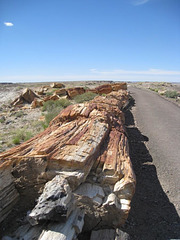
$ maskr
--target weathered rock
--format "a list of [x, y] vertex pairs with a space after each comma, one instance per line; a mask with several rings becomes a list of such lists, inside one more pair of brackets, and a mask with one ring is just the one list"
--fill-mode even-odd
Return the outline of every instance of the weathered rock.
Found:
[[16, 239], [23, 240], [33, 240], [31, 239], [38, 240], [71, 240], [77, 239], [78, 234], [82, 231], [83, 226], [84, 222], [84, 211], [77, 208], [70, 215], [68, 219], [68, 220], [63, 223], [49, 223], [51, 224], [33, 226], [33, 227], [29, 224], [24, 225], [19, 228], [13, 235], [12, 240], [18, 240]]
[[92, 231], [90, 240], [98, 240], [96, 239], [101, 240], [129, 240], [130, 238], [130, 237], [127, 233], [122, 231], [119, 229], [101, 229], [103, 230], [93, 231]]
[[105, 84], [103, 85], [102, 85], [98, 87], [95, 88], [97, 93], [100, 94], [107, 94], [111, 92], [112, 92], [112, 88], [111, 84]]
[[77, 236], [82, 230], [84, 222], [84, 211], [82, 210], [76, 209], [69, 217], [67, 222], [63, 224], [59, 224], [59, 223], [56, 224], [52, 223], [48, 225], [48, 229], [43, 231], [38, 239], [39, 240], [70, 240], [77, 239]]
[[13, 207], [16, 203], [19, 197], [19, 195], [15, 187], [14, 181], [13, 177], [11, 173], [12, 168], [11, 164], [7, 161], [7, 162], [1, 164], [0, 167], [0, 222], [2, 222], [7, 216], [11, 211]]
[[107, 94], [113, 92], [111, 91], [127, 90], [127, 84], [125, 83], [116, 83], [114, 84], [106, 84], [99, 86], [94, 89], [91, 89], [87, 90], [101, 95], [102, 94]]
[[74, 193], [81, 196], [85, 197], [87, 199], [86, 197], [90, 198], [91, 200], [92, 201], [97, 204], [101, 205], [103, 202], [103, 200], [105, 196], [105, 194], [102, 187], [94, 184], [88, 183], [82, 183], [75, 191]]
[[102, 229], [104, 230], [92, 231], [90, 240], [115, 240], [115, 237], [116, 233], [114, 229]]
[[28, 216], [28, 219], [31, 224], [32, 225], [36, 225], [40, 222], [49, 220], [54, 221], [65, 221], [73, 209], [74, 208], [74, 204], [72, 199], [72, 192], [68, 183], [66, 179], [65, 179], [59, 175], [57, 175], [57, 176], [47, 183], [45, 185], [43, 192], [39, 198], [37, 203], [35, 207]]
[[64, 88], [65, 87], [64, 84], [60, 83], [55, 82], [57, 83], [52, 83], [50, 86], [53, 88]]
[[[116, 228], [123, 225], [129, 213], [131, 199], [134, 193], [135, 187], [135, 178], [129, 156], [128, 142], [124, 125], [124, 115], [122, 111], [123, 107], [127, 104], [129, 97], [127, 92], [123, 90], [113, 91], [105, 96], [99, 96], [87, 103], [72, 105], [61, 111], [58, 116], [51, 121], [49, 127], [43, 132], [33, 138], [22, 144], [5, 152], [0, 154], [0, 162], [9, 162], [12, 166], [12, 173], [15, 179], [15, 185], [18, 189], [21, 195], [28, 194], [28, 190], [34, 186], [34, 191], [40, 190], [46, 182], [48, 182], [42, 195], [40, 196], [39, 201], [30, 215], [30, 220], [33, 224], [40, 223], [39, 229], [42, 230], [41, 219], [56, 220], [69, 216], [65, 225], [62, 227], [61, 223], [53, 224], [51, 230], [44, 231], [41, 235], [42, 239], [57, 239], [60, 233], [59, 229], [66, 228], [71, 226], [71, 216], [74, 216], [74, 211], [69, 215], [71, 209], [68, 204], [73, 200], [73, 196], [75, 197], [77, 206], [85, 212], [84, 225], [84, 230], [97, 230], [101, 228]], [[68, 183], [72, 191], [72, 195], [69, 190], [69, 201], [66, 207], [56, 213], [57, 206], [61, 206], [64, 199], [61, 194], [65, 188], [64, 194], [66, 195]], [[53, 203], [51, 208], [49, 202], [54, 199], [54, 195], [59, 197]], [[54, 184], [56, 174], [60, 182], [59, 184]], [[49, 229], [49, 225], [44, 225]], [[73, 239], [70, 237], [63, 239]]]
[[40, 107], [43, 106], [43, 100], [35, 98], [31, 104], [31, 107], [34, 108]]
[[85, 93], [86, 90], [84, 88], [80, 87], [75, 87], [77, 88], [71, 88], [67, 89], [67, 93], [68, 97], [72, 99], [74, 97], [81, 94]]
[[27, 89], [24, 90], [22, 94], [11, 103], [14, 107], [15, 106], [25, 103], [32, 103], [35, 98], [39, 98], [32, 90], [27, 88]]
[[67, 95], [67, 92], [65, 88], [61, 88], [63, 89], [59, 89], [55, 91], [55, 94], [59, 96], [63, 96]]
[[112, 84], [112, 90], [115, 91], [123, 90], [127, 90], [127, 84], [124, 82], [120, 83], [118, 83]]
[[36, 94], [40, 95], [44, 95], [45, 93], [44, 89], [42, 88], [36, 92], [38, 93]]
[[39, 95], [43, 95], [48, 91], [49, 87], [50, 86], [44, 86], [38, 90], [37, 93]]
[[55, 94], [56, 95], [48, 96], [44, 97], [43, 100], [45, 102], [50, 100], [54, 100], [53, 101], [59, 100], [59, 96]]

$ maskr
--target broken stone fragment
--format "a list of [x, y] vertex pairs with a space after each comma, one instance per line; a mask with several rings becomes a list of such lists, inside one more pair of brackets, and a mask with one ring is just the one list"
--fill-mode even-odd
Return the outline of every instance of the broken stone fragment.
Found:
[[12, 102], [11, 105], [15, 106], [25, 103], [32, 103], [35, 98], [40, 98], [31, 90], [32, 89], [26, 88], [21, 95]]
[[76, 208], [70, 215], [66, 221], [62, 223], [63, 222], [55, 222], [49, 223], [42, 225], [31, 226], [30, 224], [23, 225], [18, 228], [13, 234], [12, 237], [10, 237], [6, 236], [7, 240], [11, 239], [12, 240], [18, 240], [16, 239], [23, 240], [72, 240], [77, 239], [78, 234], [81, 232], [84, 224], [84, 210], [80, 210], [79, 208]]
[[63, 89], [59, 89], [55, 91], [55, 94], [59, 96], [64, 96], [68, 93], [67, 92], [65, 88], [61, 88]]
[[43, 100], [35, 98], [31, 104], [31, 108], [35, 108], [43, 106]]
[[35, 225], [43, 221], [49, 220], [54, 221], [64, 221], [69, 215], [74, 207], [74, 202], [72, 198], [72, 192], [68, 183], [66, 179], [65, 179], [59, 175], [56, 175], [52, 180], [45, 184], [45, 186], [43, 192], [39, 198], [37, 204], [28, 216], [28, 219], [31, 224], [31, 225]]
[[64, 84], [60, 83], [52, 83], [50, 86], [53, 88], [61, 88], [65, 87]]
[[93, 231], [92, 231], [90, 240], [129, 240], [130, 238], [130, 237], [127, 233], [122, 231], [119, 229], [101, 229], [103, 230]]
[[0, 222], [2, 222], [8, 215], [11, 211], [12, 207], [16, 204], [19, 198], [19, 195], [15, 187], [14, 180], [14, 179], [11, 173], [12, 167], [9, 162], [5, 162], [5, 163], [0, 164]]
[[71, 88], [67, 89], [67, 94], [70, 99], [71, 99], [76, 96], [81, 94], [85, 93], [86, 90], [84, 88], [80, 87], [75, 87], [77, 88]]
[[97, 185], [89, 183], [82, 183], [75, 191], [74, 193], [78, 195], [84, 196], [89, 198], [94, 202], [100, 205], [103, 203], [103, 199], [105, 196], [103, 189], [103, 188]]

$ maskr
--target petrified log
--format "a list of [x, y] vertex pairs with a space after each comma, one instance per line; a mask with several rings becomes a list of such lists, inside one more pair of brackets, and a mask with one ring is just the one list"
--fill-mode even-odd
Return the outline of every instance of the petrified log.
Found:
[[7, 216], [11, 211], [13, 207], [16, 203], [19, 197], [19, 195], [16, 189], [15, 190], [15, 185], [13, 179], [13, 177], [11, 173], [12, 168], [11, 163], [10, 165], [8, 161], [1, 165], [0, 172], [0, 222], [2, 222]]
[[65, 87], [64, 84], [60, 83], [52, 83], [50, 86], [53, 88], [64, 88]]
[[95, 88], [97, 93], [100, 94], [107, 94], [111, 92], [112, 92], [112, 88], [111, 84], [105, 84], [103, 85], [102, 85], [98, 87]]
[[61, 88], [63, 89], [59, 89], [55, 91], [55, 94], [59, 96], [65, 96], [67, 93], [65, 88]]
[[[22, 144], [5, 152], [0, 154], [0, 169], [7, 161], [12, 167], [12, 173], [15, 179], [14, 182], [21, 196], [28, 194], [28, 190], [33, 187], [34, 191], [42, 190], [45, 183], [48, 182], [34, 209], [29, 215], [30, 223], [33, 225], [37, 223], [41, 225], [28, 227], [28, 231], [32, 232], [30, 239], [33, 239], [38, 230], [40, 233], [36, 239], [61, 239], [56, 232], [61, 233], [61, 230], [71, 226], [71, 216], [77, 216], [73, 207], [77, 205], [78, 209], [82, 210], [84, 221], [81, 216], [81, 227], [75, 227], [73, 234], [78, 234], [84, 222], [84, 230], [97, 230], [103, 228], [117, 228], [123, 225], [129, 213], [131, 199], [134, 193], [135, 187], [135, 178], [129, 156], [128, 143], [124, 126], [124, 115], [122, 111], [123, 107], [127, 104], [129, 97], [127, 91], [121, 90], [117, 92], [113, 91], [105, 96], [99, 96], [87, 103], [72, 105], [61, 111], [59, 115], [52, 120], [48, 128], [43, 132], [33, 138]], [[42, 225], [50, 230], [43, 231], [41, 220], [47, 220], [53, 222], [49, 225]], [[63, 196], [68, 198], [67, 205], [63, 205]], [[54, 223], [54, 221], [62, 220], [61, 217], [67, 220], [63, 223]], [[72, 237], [62, 239], [71, 239], [76, 235], [72, 235], [68, 232]], [[54, 182], [59, 182], [56, 187]], [[52, 199], [54, 204], [49, 204]], [[37, 231], [31, 229], [38, 229]]]
[[124, 82], [119, 83], [111, 84], [112, 86], [113, 91], [123, 90], [127, 90], [127, 84]]
[[99, 86], [94, 89], [89, 90], [91, 91], [101, 95], [102, 94], [107, 94], [113, 91], [123, 90], [127, 90], [127, 84], [125, 83], [117, 83], [113, 84], [106, 84]]
[[76, 96], [79, 95], [83, 94], [83, 92], [84, 94], [86, 90], [82, 87], [77, 87], [75, 88], [71, 88], [67, 89], [67, 94], [70, 99], [71, 99]]
[[40, 98], [30, 89], [28, 88], [24, 90], [22, 94], [11, 103], [14, 107], [15, 106], [25, 103], [24, 102], [28, 103], [32, 103], [35, 98]]
[[67, 221], [63, 222], [65, 223], [60, 222], [52, 223], [44, 225], [37, 225], [33, 227], [32, 228], [30, 224], [23, 225], [19, 228], [17, 230], [13, 235], [13, 237], [7, 240], [18, 240], [16, 239], [23, 240], [52, 240], [71, 240], [77, 239], [77, 236], [82, 230], [84, 222], [84, 211], [77, 208], [70, 215]]
[[55, 94], [56, 95], [48, 96], [44, 97], [43, 100], [45, 102], [50, 100], [54, 100], [53, 101], [59, 100], [59, 96]]
[[34, 108], [40, 107], [43, 106], [43, 100], [35, 98], [31, 104], [31, 107]]

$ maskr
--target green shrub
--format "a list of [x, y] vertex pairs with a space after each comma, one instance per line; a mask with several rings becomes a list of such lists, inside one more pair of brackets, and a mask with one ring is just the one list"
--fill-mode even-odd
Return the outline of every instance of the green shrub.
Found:
[[14, 142], [12, 143], [17, 145], [20, 144], [20, 138], [17, 136], [14, 137], [12, 142]]
[[158, 92], [158, 89], [154, 88], [148, 88], [152, 91]]
[[67, 99], [62, 99], [58, 100], [55, 100], [57, 101], [50, 100], [44, 103], [42, 109], [42, 111], [46, 111], [50, 112], [54, 109], [59, 107], [63, 107], [64, 108], [70, 105], [72, 103]]
[[13, 137], [12, 142], [17, 145], [18, 144], [20, 144], [20, 142], [26, 141], [30, 139], [32, 136], [33, 138], [33, 135], [31, 131], [26, 131], [25, 127], [24, 129], [19, 129], [15, 131], [17, 132], [15, 132]]
[[53, 94], [53, 92], [46, 92], [46, 96], [52, 96]]
[[178, 92], [176, 91], [166, 91], [165, 94], [166, 97], [171, 98], [177, 98], [178, 96]]
[[54, 106], [55, 101], [51, 100], [48, 101], [43, 104], [42, 110], [43, 112], [46, 111], [51, 111], [51, 109], [55, 107]]
[[19, 118], [20, 117], [24, 116], [24, 112], [23, 111], [19, 111], [15, 113], [15, 117]]
[[45, 118], [45, 122], [41, 124], [44, 129], [47, 128], [51, 120], [57, 116], [63, 108], [65, 108], [71, 104], [71, 102], [67, 99], [61, 98], [63, 99], [55, 100], [57, 101], [50, 100], [44, 103], [43, 108], [42, 106], [42, 111], [46, 111], [45, 115], [44, 113]]
[[51, 120], [57, 116], [60, 112], [62, 109], [63, 108], [57, 108], [53, 109], [53, 111], [51, 111], [46, 114], [45, 115], [45, 121], [46, 125], [45, 126], [47, 125], [48, 126]]
[[1, 118], [0, 116], [0, 123], [4, 123], [6, 119], [5, 118], [3, 115]]
[[74, 99], [76, 103], [82, 103], [86, 101], [91, 101], [89, 100], [95, 99], [93, 98], [97, 96], [97, 94], [92, 92], [91, 92], [88, 92], [84, 93], [80, 95], [75, 96]]

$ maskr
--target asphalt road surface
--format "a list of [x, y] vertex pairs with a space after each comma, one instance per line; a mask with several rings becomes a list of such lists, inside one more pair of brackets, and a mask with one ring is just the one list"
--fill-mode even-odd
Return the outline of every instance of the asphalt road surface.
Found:
[[138, 127], [142, 134], [146, 135], [149, 139], [147, 146], [151, 155], [153, 159], [153, 163], [156, 167], [157, 173], [158, 178], [162, 187], [164, 191], [167, 195], [169, 199], [174, 205], [179, 215], [180, 215], [180, 108], [174, 104], [159, 96], [151, 91], [130, 87], [128, 89], [135, 100], [135, 108], [133, 108], [133, 114]]
[[131, 203], [131, 210], [127, 222], [124, 227], [124, 231], [129, 232], [131, 240], [159, 240], [180, 239], [180, 220], [179, 216], [180, 212], [180, 108], [174, 104], [168, 101], [150, 90], [140, 89], [130, 86], [128, 89], [135, 101], [131, 110], [126, 111], [126, 127], [130, 149], [130, 155], [134, 171], [137, 179], [136, 190]]

